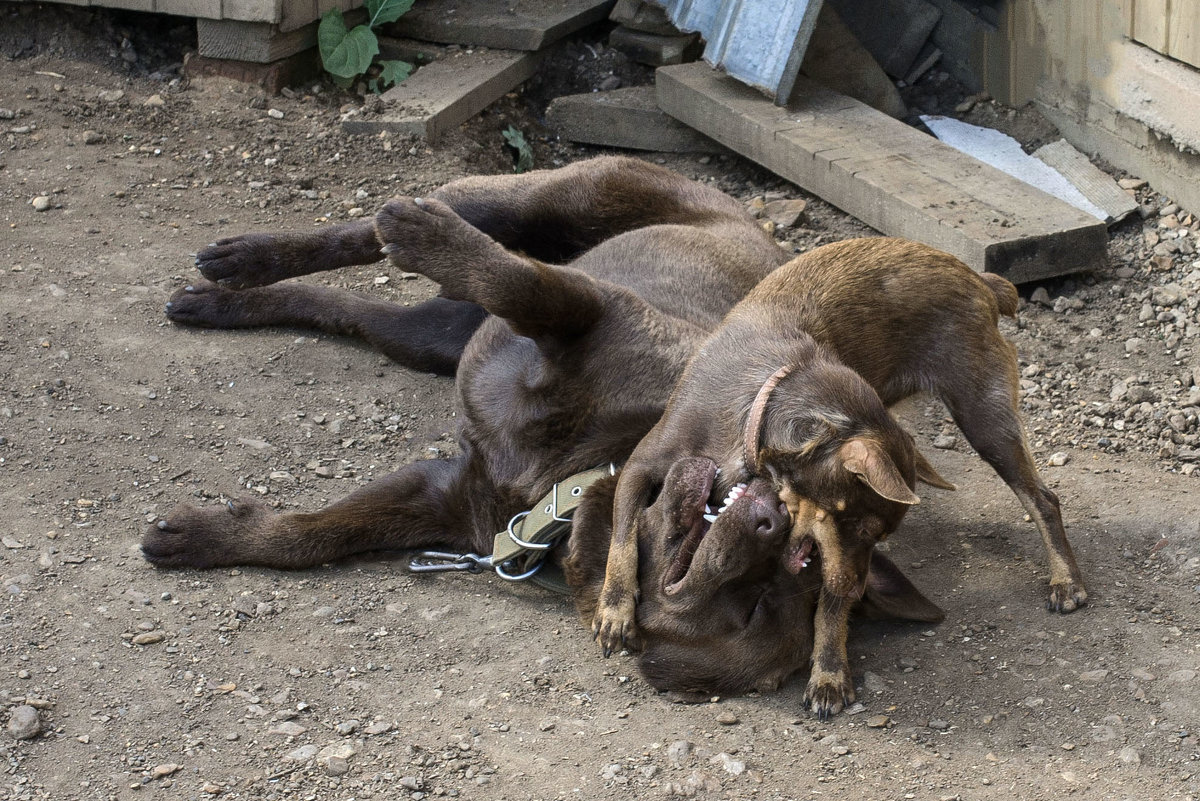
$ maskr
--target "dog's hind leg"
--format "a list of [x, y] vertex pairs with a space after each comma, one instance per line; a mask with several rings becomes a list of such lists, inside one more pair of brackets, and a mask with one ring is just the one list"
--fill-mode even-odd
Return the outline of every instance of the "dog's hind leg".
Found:
[[178, 324], [214, 328], [281, 326], [308, 328], [333, 334], [359, 337], [396, 362], [411, 369], [452, 376], [465, 345], [486, 316], [486, 312], [476, 304], [436, 297], [410, 308], [336, 289], [292, 283], [230, 291], [208, 281], [198, 281], [175, 293], [166, 305], [167, 317]]
[[428, 195], [444, 203], [468, 223], [506, 247], [545, 261], [563, 264], [611, 237], [634, 229], [662, 224], [704, 225], [733, 221], [743, 224], [748, 233], [774, 246], [748, 219], [741, 205], [725, 194], [653, 164], [629, 157], [601, 157], [559, 168], [516, 175], [476, 176], [458, 179]]
[[376, 217], [379, 238], [392, 263], [404, 270], [420, 272], [440, 284], [443, 297], [480, 304], [488, 312], [506, 320], [516, 333], [533, 338], [569, 338], [586, 332], [603, 313], [603, 297], [597, 281], [576, 269], [551, 265], [511, 252], [493, 238], [466, 222], [452, 208], [435, 199], [407, 198], [390, 201]]
[[329, 227], [306, 233], [248, 234], [219, 240], [197, 253], [195, 264], [204, 277], [224, 287], [236, 289], [270, 284], [289, 278], [347, 266], [373, 263], [382, 259], [373, 224], [368, 219]]
[[143, 538], [142, 551], [147, 560], [160, 567], [211, 567], [231, 565], [256, 565], [295, 569], [311, 567], [359, 553], [441, 545], [465, 550], [491, 546], [490, 537], [473, 537], [465, 505], [458, 499], [466, 457], [449, 460], [427, 460], [411, 464], [356, 491], [339, 502], [313, 513], [277, 513], [256, 499], [240, 499], [209, 508], [180, 507], [150, 527]]
[[[979, 359], [972, 367], [953, 372], [958, 377], [952, 390], [943, 387], [940, 394], [956, 423], [981, 457], [989, 463], [1014, 492], [1039, 529], [1049, 558], [1050, 590], [1047, 609], [1063, 613], [1071, 612], [1087, 602], [1087, 592], [1063, 525], [1058, 496], [1043, 482], [1034, 464], [1017, 411], [1018, 391], [1015, 354], [1005, 360], [1012, 366], [988, 370], [986, 364], [996, 359]], [[992, 353], [1012, 354], [1012, 346], [997, 337], [998, 343]]]

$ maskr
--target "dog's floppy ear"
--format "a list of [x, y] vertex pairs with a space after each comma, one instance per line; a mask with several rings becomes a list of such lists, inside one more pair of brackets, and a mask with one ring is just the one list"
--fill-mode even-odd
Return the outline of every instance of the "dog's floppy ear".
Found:
[[612, 476], [601, 479], [589, 488], [574, 513], [572, 528], [562, 565], [565, 577], [581, 619], [590, 627], [604, 581], [613, 523], [613, 504], [618, 477]]
[[920, 452], [914, 448], [915, 460], [917, 475], [917, 479], [926, 485], [945, 490], [953, 491], [957, 489], [956, 485], [948, 481], [941, 476], [932, 465]]
[[887, 500], [908, 505], [917, 505], [921, 500], [912, 491], [892, 459], [880, 443], [870, 438], [856, 437], [846, 442], [839, 450], [839, 456], [845, 469], [855, 475], [879, 495]]
[[858, 610], [871, 619], [900, 619], [939, 624], [945, 617], [944, 611], [922, 594], [894, 563], [876, 550], [871, 556], [866, 589]]

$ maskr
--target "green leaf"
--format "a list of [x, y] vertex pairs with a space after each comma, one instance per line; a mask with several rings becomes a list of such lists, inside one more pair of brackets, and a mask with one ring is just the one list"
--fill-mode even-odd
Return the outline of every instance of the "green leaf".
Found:
[[378, 42], [374, 33], [366, 25], [360, 25], [347, 32], [340, 10], [332, 9], [323, 16], [318, 29], [318, 42], [323, 66], [331, 74], [338, 77], [351, 78], [364, 72], [370, 65], [374, 56], [379, 52]]
[[415, 0], [366, 0], [366, 6], [370, 16], [369, 27], [374, 28], [380, 25], [396, 21], [402, 15], [411, 9]]
[[379, 64], [382, 69], [378, 82], [380, 87], [385, 88], [403, 81], [413, 72], [414, 66], [408, 62], [395, 60], [379, 61]]
[[533, 150], [522, 132], [511, 125], [501, 133], [507, 144], [515, 151], [514, 166], [514, 172], [522, 173], [533, 168], [534, 162]]

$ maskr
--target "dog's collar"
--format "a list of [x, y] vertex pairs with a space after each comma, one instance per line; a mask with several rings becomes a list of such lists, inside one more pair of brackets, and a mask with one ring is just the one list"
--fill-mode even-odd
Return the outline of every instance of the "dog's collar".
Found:
[[745, 469], [752, 474], [758, 474], [758, 449], [761, 437], [761, 431], [767, 405], [771, 394], [778, 385], [793, 369], [793, 365], [785, 365], [769, 376], [760, 388], [752, 404], [744, 433], [742, 455]]

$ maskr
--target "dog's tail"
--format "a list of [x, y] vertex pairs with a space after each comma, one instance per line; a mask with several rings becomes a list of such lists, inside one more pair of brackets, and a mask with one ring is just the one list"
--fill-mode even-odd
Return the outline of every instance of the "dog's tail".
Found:
[[978, 274], [995, 296], [1000, 313], [1005, 316], [1015, 317], [1017, 309], [1019, 296], [1016, 287], [1008, 280], [996, 274], [983, 272]]

